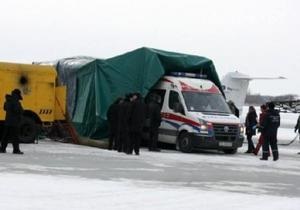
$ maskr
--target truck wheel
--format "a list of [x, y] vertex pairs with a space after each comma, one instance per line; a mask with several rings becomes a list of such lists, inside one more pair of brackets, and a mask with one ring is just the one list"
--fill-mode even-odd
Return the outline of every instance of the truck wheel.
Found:
[[34, 120], [31, 118], [24, 116], [21, 121], [20, 128], [19, 138], [20, 142], [27, 143], [33, 143], [36, 138], [36, 137], [38, 134], [38, 128]]
[[178, 145], [180, 150], [181, 151], [185, 153], [189, 153], [192, 152], [193, 147], [192, 146], [191, 140], [187, 132], [183, 132], [185, 133], [182, 133], [179, 137]]
[[237, 151], [237, 149], [225, 149], [223, 150], [225, 154], [235, 154]]

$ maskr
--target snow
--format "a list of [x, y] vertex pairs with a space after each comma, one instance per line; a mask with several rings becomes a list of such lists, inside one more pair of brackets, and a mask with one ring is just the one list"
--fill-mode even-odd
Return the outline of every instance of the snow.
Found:
[[[48, 140], [43, 140], [36, 144], [22, 144], [21, 149], [26, 153], [22, 155], [13, 155], [11, 145], [8, 148], [8, 153], [0, 155], [0, 209], [11, 210], [45, 210], [61, 209], [65, 210], [122, 209], [173, 209], [238, 210], [242, 209], [287, 210], [298, 210], [300, 205], [300, 155], [296, 154], [300, 151], [299, 139], [289, 146], [279, 145], [280, 160], [273, 162], [271, 156], [269, 161], [260, 161], [258, 156], [251, 154], [245, 154], [247, 143], [242, 146], [235, 155], [227, 155], [217, 151], [200, 151], [190, 154], [186, 154], [173, 150], [162, 150], [162, 152], [150, 152], [143, 147], [140, 156], [131, 155], [95, 148], [70, 144], [64, 144]], [[291, 125], [279, 129], [279, 143], [288, 143], [296, 136]], [[282, 123], [297, 121], [297, 115], [290, 115], [282, 114]], [[253, 139], [257, 141], [258, 135]]]
[[[110, 181], [103, 181], [61, 176], [54, 177], [48, 176], [21, 174], [13, 174], [5, 173], [1, 175], [0, 183], [1, 187], [1, 199], [0, 208], [14, 210], [38, 210], [42, 209], [47, 210], [60, 209], [69, 210], [90, 209], [88, 210], [99, 209], [168, 209], [172, 210], [177, 209], [204, 209], [208, 210], [219, 209], [240, 209], [251, 210], [259, 208], [264, 209], [277, 209], [294, 210], [299, 209], [300, 200], [296, 198], [281, 197], [268, 195], [253, 195], [238, 193], [234, 193], [235, 187], [230, 187], [231, 192], [222, 192], [222, 186], [215, 186], [216, 189], [212, 191], [206, 191], [193, 188], [161, 187], [159, 183], [140, 183], [128, 180], [123, 180], [122, 182]], [[245, 184], [243, 190], [247, 191], [250, 187]], [[205, 183], [213, 185], [215, 183]]]

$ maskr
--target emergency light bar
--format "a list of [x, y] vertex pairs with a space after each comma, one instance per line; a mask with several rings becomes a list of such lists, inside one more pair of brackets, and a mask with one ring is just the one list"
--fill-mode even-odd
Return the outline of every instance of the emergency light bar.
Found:
[[196, 78], [207, 79], [207, 75], [196, 73], [179, 72], [170, 72], [170, 76], [183, 77]]

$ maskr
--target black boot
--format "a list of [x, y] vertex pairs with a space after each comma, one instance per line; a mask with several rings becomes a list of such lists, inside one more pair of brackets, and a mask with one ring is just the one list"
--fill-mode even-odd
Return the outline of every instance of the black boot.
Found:
[[262, 158], [259, 159], [261, 160], [268, 160], [268, 151], [263, 151]]
[[273, 161], [277, 161], [279, 159], [279, 155], [278, 151], [273, 151]]
[[13, 154], [16, 154], [23, 155], [24, 153], [20, 151], [13, 151]]

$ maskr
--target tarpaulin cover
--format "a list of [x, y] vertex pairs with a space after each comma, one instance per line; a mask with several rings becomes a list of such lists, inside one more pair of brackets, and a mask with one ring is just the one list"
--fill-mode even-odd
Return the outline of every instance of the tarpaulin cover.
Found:
[[207, 78], [214, 82], [222, 92], [221, 84], [212, 61], [206, 58], [197, 56], [171, 52], [148, 48], [141, 48], [122, 55], [107, 59], [98, 59], [87, 57], [78, 57], [59, 60], [56, 66], [57, 67], [59, 80], [62, 84], [67, 85], [68, 111], [72, 121], [75, 126], [78, 133], [82, 136], [89, 137], [95, 139], [100, 139], [107, 136], [107, 120], [106, 113], [110, 105], [116, 98], [132, 92], [139, 92], [145, 97], [149, 91], [162, 76], [171, 72], [184, 72], [201, 73], [207, 75]]

